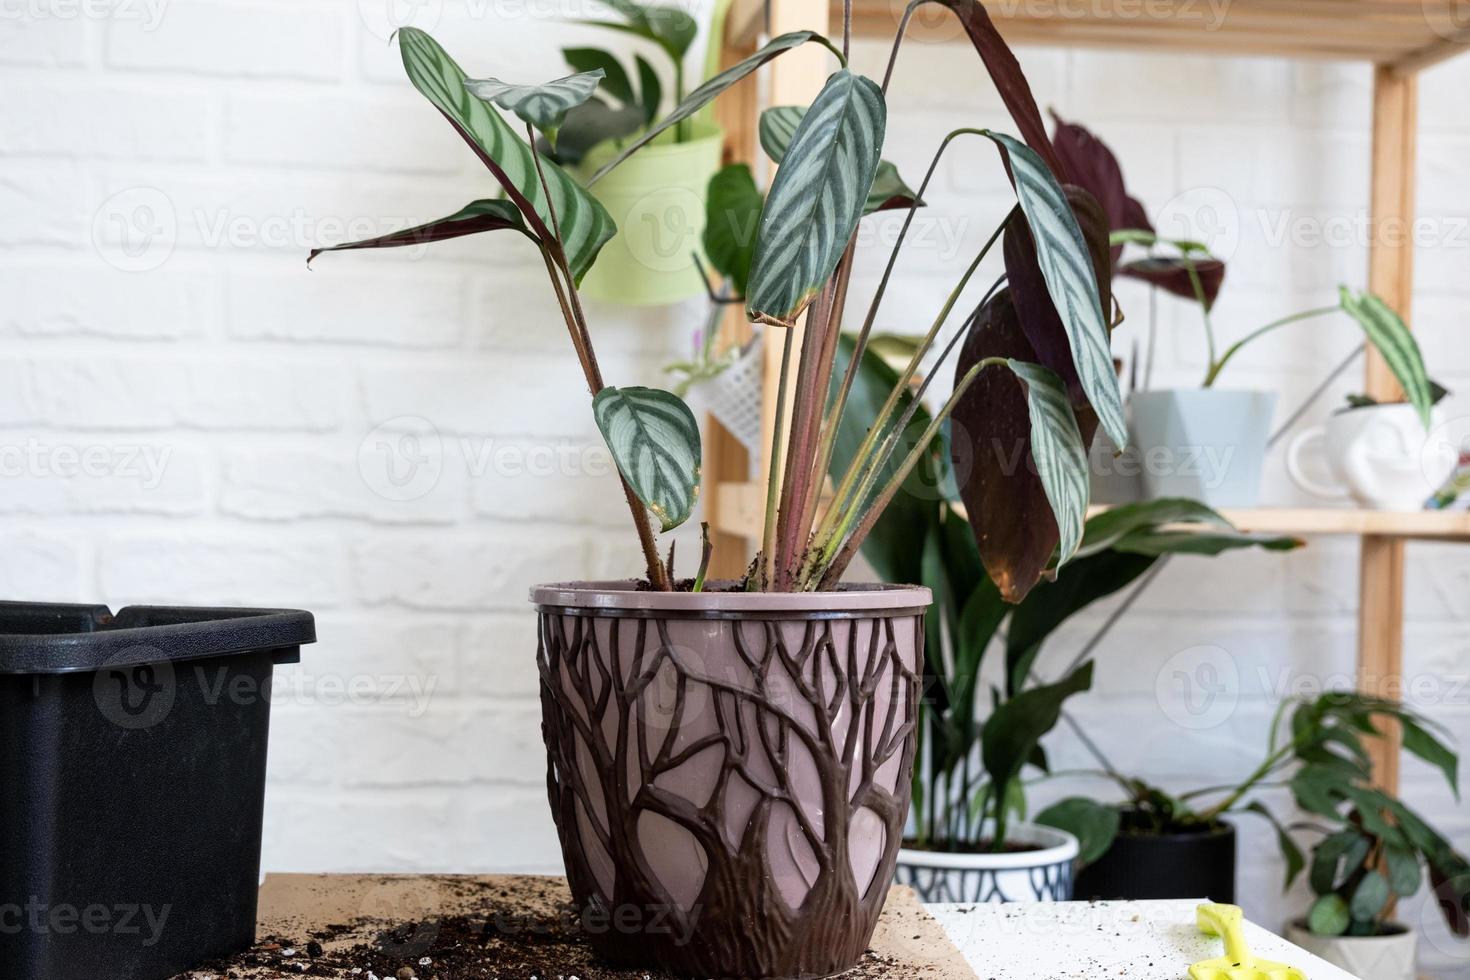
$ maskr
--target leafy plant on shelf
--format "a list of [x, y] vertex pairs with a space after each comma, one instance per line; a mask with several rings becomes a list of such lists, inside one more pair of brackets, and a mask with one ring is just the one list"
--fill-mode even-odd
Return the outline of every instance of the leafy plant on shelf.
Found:
[[[1082, 541], [1088, 494], [1086, 449], [1098, 427], [1126, 444], [1122, 404], [1111, 360], [1106, 220], [1098, 203], [1073, 180], [1052, 146], [1020, 67], [981, 5], [973, 0], [913, 0], [900, 23], [883, 83], [851, 71], [842, 45], [807, 30], [783, 34], [694, 89], [661, 119], [632, 138], [588, 179], [589, 186], [774, 58], [810, 43], [829, 51], [837, 65], [812, 103], [797, 114], [786, 108], [767, 118], [791, 124], [778, 173], [761, 206], [744, 291], [746, 315], [780, 339], [782, 365], [761, 549], [740, 587], [754, 591], [831, 590], [932, 441], [908, 438], [918, 399], [904, 403], [909, 385], [985, 255], [1003, 246], [1009, 279], [990, 288], [980, 308], [940, 351], [939, 364], [959, 347], [953, 388], [928, 423], [929, 437], [954, 416], [953, 452], [979, 460], [963, 485], [980, 558], [1003, 599], [1015, 603], [1074, 556]], [[610, 386], [604, 381], [578, 286], [616, 229], [606, 210], [535, 145], [556, 135], [570, 112], [592, 98], [605, 77], [605, 67], [542, 85], [513, 85], [494, 78], [473, 81], [428, 33], [406, 28], [397, 33], [408, 77], [469, 145], [499, 184], [505, 198], [478, 200], [446, 219], [339, 248], [380, 248], [503, 230], [521, 236], [539, 252], [591, 396], [593, 412], [622, 477], [651, 588], [682, 588], [659, 547], [651, 518], [666, 532], [690, 517], [699, 492], [701, 452], [697, 424], [681, 398], [656, 388]], [[1020, 138], [986, 128], [958, 127], [942, 141], [909, 208], [840, 380], [835, 368], [846, 308], [856, 232], [880, 175], [886, 120], [885, 90], [910, 18], [922, 2], [936, 2], [956, 14], [1019, 129]], [[959, 139], [977, 140], [995, 150], [1015, 189], [1017, 204], [956, 282], [851, 456], [830, 505], [822, 507], [822, 490], [860, 359], [918, 204], [944, 153]]]
[[[1220, 350], [1211, 314], [1224, 282], [1226, 267], [1202, 242], [1163, 237], [1154, 230], [1138, 200], [1128, 194], [1118, 161], [1106, 144], [1080, 124], [1068, 123], [1053, 114], [1056, 125], [1054, 138], [1059, 156], [1069, 163], [1078, 182], [1103, 203], [1111, 230], [1110, 243], [1114, 274], [1145, 281], [1155, 288], [1194, 302], [1200, 310], [1209, 360], [1201, 387], [1213, 387], [1228, 364], [1248, 345], [1286, 326], [1343, 312], [1362, 329], [1367, 343], [1378, 351], [1428, 428], [1430, 410], [1436, 398], [1417, 343], [1402, 319], [1379, 297], [1371, 293], [1355, 293], [1345, 285], [1339, 288], [1338, 303], [1288, 315], [1257, 328]], [[1128, 245], [1145, 247], [1147, 255], [1124, 263], [1120, 258]], [[1156, 325], [1150, 321], [1150, 349], [1156, 336]]]
[[[920, 755], [914, 776], [914, 847], [943, 851], [1004, 850], [1011, 821], [1026, 818], [1023, 775], [1049, 769], [1041, 741], [1057, 724], [1066, 700], [1091, 688], [1093, 664], [1087, 661], [1070, 667], [1062, 679], [1048, 683], [1037, 680], [1034, 668], [1046, 640], [1074, 614], [1129, 585], [1168, 554], [1214, 555], [1251, 546], [1283, 551], [1301, 545], [1297, 539], [1243, 534], [1212, 509], [1188, 500], [1158, 500], [1118, 507], [1088, 520], [1073, 560], [1051, 581], [1041, 583], [1018, 604], [1009, 605], [986, 572], [972, 529], [954, 495], [955, 479], [944, 435], [935, 435], [923, 449], [925, 464], [906, 475], [906, 490], [876, 523], [861, 552], [883, 579], [926, 584], [936, 596], [926, 621], [925, 696], [921, 699]], [[838, 476], [860, 449], [868, 423], [898, 381], [898, 372], [872, 349], [876, 345], [906, 353], [910, 345], [876, 337], [862, 356], [847, 415], [839, 433], [832, 473]], [[1003, 683], [986, 693], [980, 676], [991, 650], [1004, 657]], [[926, 409], [905, 391], [900, 402], [914, 413], [914, 430], [926, 432], [933, 425]], [[843, 337], [838, 363], [847, 364], [855, 344]]]
[[[1120, 785], [1127, 802], [1110, 807], [1091, 798], [1071, 797], [1040, 813], [1038, 820], [1077, 833], [1084, 842], [1084, 860], [1103, 855], [1120, 829], [1132, 833], [1187, 832], [1213, 828], [1228, 814], [1253, 812], [1274, 825], [1286, 870], [1284, 887], [1288, 888], [1309, 865], [1293, 834], [1314, 834], [1321, 838], [1312, 849], [1309, 880], [1317, 898], [1307, 919], [1312, 930], [1324, 935], [1375, 935], [1381, 932], [1391, 895], [1413, 895], [1421, 883], [1421, 865], [1427, 868], [1446, 923], [1460, 936], [1470, 938], [1470, 865], [1422, 818], [1401, 801], [1373, 785], [1372, 758], [1363, 739], [1382, 734], [1384, 723], [1400, 725], [1405, 749], [1441, 772], [1458, 798], [1458, 756], [1444, 743], [1445, 731], [1421, 715], [1397, 703], [1352, 692], [1331, 692], [1316, 696], [1283, 699], [1271, 721], [1268, 749], [1262, 762], [1239, 784], [1203, 788], [1174, 796], [1144, 782], [1114, 773], [1102, 773]], [[1266, 789], [1285, 784], [1306, 819], [1285, 825], [1260, 798]]]
[[[557, 162], [569, 165], [578, 164], [593, 147], [610, 140], [623, 140], [655, 125], [663, 99], [663, 87], [658, 70], [641, 55], [634, 54], [631, 72], [612, 52], [600, 48], [580, 47], [562, 49], [563, 56], [578, 78], [601, 74], [599, 92], [570, 107], [558, 128], [546, 133], [542, 148]], [[668, 58], [675, 104], [685, 100], [685, 58], [698, 33], [698, 24], [688, 13], [675, 7], [642, 5], [626, 0], [607, 0], [606, 4], [618, 19], [580, 22], [639, 37], [651, 43]], [[674, 127], [673, 139], [677, 142], [687, 141], [690, 127], [686, 119]], [[471, 85], [471, 91], [493, 100], [494, 92]]]

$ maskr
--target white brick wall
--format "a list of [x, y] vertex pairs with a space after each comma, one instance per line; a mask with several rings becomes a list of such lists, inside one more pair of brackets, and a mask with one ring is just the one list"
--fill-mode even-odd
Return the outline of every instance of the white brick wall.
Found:
[[[377, 3], [342, 0], [126, 0], [90, 5], [34, 0], [0, 18], [0, 79], [11, 94], [0, 120], [0, 445], [40, 461], [0, 481], [0, 594], [35, 599], [300, 605], [318, 612], [321, 642], [280, 676], [264, 866], [282, 870], [554, 869], [559, 857], [545, 808], [527, 587], [540, 580], [637, 572], [637, 555], [540, 267], [516, 240], [490, 237], [410, 252], [325, 256], [307, 273], [306, 250], [449, 213], [492, 187], [473, 159], [404, 81]], [[1094, 127], [1118, 149], [1132, 186], [1161, 219], [1212, 203], [1239, 239], [1216, 320], [1225, 335], [1279, 312], [1329, 300], [1338, 280], [1363, 283], [1362, 241], [1312, 246], [1298, 233], [1325, 219], [1362, 218], [1367, 197], [1368, 77], [1365, 69], [1258, 59], [1215, 60], [1034, 49], [1022, 53], [1040, 103]], [[1076, 711], [1116, 762], [1177, 789], [1243, 771], [1258, 751], [1280, 679], [1350, 674], [1357, 584], [1352, 544], [1326, 540], [1297, 555], [1180, 561], [1101, 650], [1098, 692]], [[1429, 73], [1422, 84], [1421, 215], [1437, 220], [1443, 240], [1420, 251], [1418, 325], [1436, 377], [1470, 392], [1463, 319], [1470, 292], [1470, 205], [1463, 194], [1470, 59]], [[879, 322], [881, 329], [921, 329], [1007, 201], [993, 149], [960, 143], [942, 173]], [[1468, 548], [1419, 545], [1409, 551], [1409, 671], [1445, 679], [1423, 706], [1470, 743]], [[912, 46], [902, 56], [890, 105], [890, 155], [915, 180], [937, 139], [955, 124], [1009, 125], [973, 54], [961, 46]], [[554, 21], [552, 9], [465, 2], [427, 5], [435, 29], [471, 69], [528, 79], [546, 73], [558, 46], [607, 39]], [[619, 382], [659, 383], [658, 366], [686, 348], [699, 305], [641, 313], [592, 305], [606, 375]], [[1222, 648], [1240, 673], [1239, 703], [1215, 726], [1184, 740], [1154, 693], [1161, 669], [1201, 644]], [[1287, 403], [1356, 342], [1351, 327], [1284, 332], [1240, 359], [1233, 382], [1279, 386]], [[1281, 897], [1270, 834], [1247, 821], [1241, 897], [1257, 917], [1273, 923], [1301, 904]], [[1204, 349], [1192, 313], [1165, 303], [1158, 382], [1194, 382]], [[1406, 766], [1406, 791], [1470, 849], [1470, 820], [1421, 767]], [[1430, 923], [1425, 963], [1446, 977], [1463, 974], [1468, 959]], [[91, 450], [113, 461], [100, 475], [59, 477], [58, 464]], [[854, 301], [869, 294], [885, 253], [864, 247]], [[1050, 657], [1059, 666], [1102, 612], [1063, 630]], [[1079, 744], [1060, 732], [1051, 746], [1057, 765], [1087, 765]], [[1119, 337], [1126, 352], [1143, 319], [1142, 291], [1123, 288], [1136, 314]], [[1273, 458], [1267, 499], [1299, 500]], [[878, 73], [887, 47], [860, 43], [857, 64]]]

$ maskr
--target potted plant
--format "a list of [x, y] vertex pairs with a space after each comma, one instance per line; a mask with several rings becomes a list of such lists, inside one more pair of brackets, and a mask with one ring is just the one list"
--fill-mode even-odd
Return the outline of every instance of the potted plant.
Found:
[[[1288, 315], [1254, 329], [1226, 347], [1218, 341], [1212, 313], [1225, 277], [1225, 263], [1209, 254], [1207, 246], [1194, 240], [1164, 238], [1155, 233], [1138, 201], [1127, 193], [1117, 160], [1105, 144], [1082, 126], [1057, 119], [1055, 138], [1058, 152], [1089, 191], [1105, 205], [1111, 229], [1113, 273], [1146, 281], [1156, 288], [1196, 303], [1200, 312], [1207, 353], [1207, 366], [1199, 388], [1153, 389], [1148, 369], [1129, 395], [1130, 430], [1144, 490], [1149, 496], [1193, 498], [1217, 507], [1250, 507], [1258, 503], [1262, 468], [1276, 399], [1275, 391], [1221, 388], [1217, 385], [1225, 368], [1246, 346], [1282, 327], [1343, 312], [1363, 330], [1368, 344], [1382, 355], [1424, 428], [1429, 428], [1432, 392], [1418, 345], [1398, 315], [1377, 296], [1340, 287], [1338, 303]], [[1148, 255], [1125, 263], [1120, 259], [1127, 245], [1147, 247]], [[1151, 305], [1149, 362], [1156, 325]]]
[[[842, 46], [807, 30], [784, 34], [707, 81], [587, 178], [592, 185], [775, 56], [812, 42], [833, 53], [836, 68], [791, 135], [758, 223], [745, 298], [747, 316], [781, 338], [783, 364], [761, 549], [741, 581], [707, 582], [708, 544], [695, 575], [681, 578], [656, 537], [692, 515], [699, 488], [700, 440], [693, 414], [672, 392], [604, 383], [579, 287], [616, 225], [604, 207], [535, 145], [596, 90], [597, 71], [546, 85], [469, 89], [469, 77], [427, 33], [407, 28], [397, 34], [409, 78], [470, 145], [507, 194], [416, 228], [336, 248], [380, 248], [500, 230], [518, 234], [540, 253], [589, 390], [592, 411], [618, 468], [642, 555], [643, 581], [567, 583], [535, 589], [549, 796], [574, 899], [600, 952], [610, 960], [691, 975], [827, 975], [850, 967], [865, 950], [885, 897], [907, 817], [918, 717], [927, 587], [844, 585], [841, 577], [948, 417], [969, 420], [953, 442], [1002, 439], [1011, 467], [1001, 474], [977, 466], [960, 488], [986, 504], [970, 507], [978, 551], [1003, 599], [1016, 603], [1079, 549], [1087, 504], [1086, 445], [1099, 425], [1126, 443], [1121, 404], [1110, 362], [1105, 280], [1094, 272], [1108, 233], [1099, 208], [1084, 191], [1062, 188], [1056, 159], [1018, 65], [978, 2], [945, 0], [972, 39], [1025, 139], [966, 126], [947, 137], [930, 166], [961, 136], [996, 148], [1014, 183], [1019, 203], [948, 296], [849, 462], [835, 498], [824, 506], [820, 492], [882, 289], [876, 293], [840, 381], [836, 365], [856, 230], [878, 170], [887, 117], [882, 85], [849, 70]], [[1007, 251], [1026, 277], [996, 290], [963, 330], [954, 388], [913, 450], [906, 439], [918, 399], [904, 405], [909, 383], [985, 253], [1014, 237]], [[901, 249], [913, 206], [893, 250]]]
[[[1407, 511], [1423, 509], [1454, 473], [1460, 456], [1458, 450], [1441, 432], [1446, 417], [1437, 405], [1449, 392], [1432, 381], [1430, 428], [1428, 432], [1410, 405], [1384, 404], [1366, 395], [1348, 395], [1347, 405], [1335, 412], [1325, 425], [1312, 427], [1298, 434], [1288, 447], [1286, 462], [1289, 475], [1300, 488], [1325, 499], [1352, 500], [1360, 506], [1375, 509]], [[1328, 484], [1311, 475], [1303, 460], [1314, 446], [1321, 453], [1333, 480]]]
[[[921, 581], [936, 596], [926, 620], [925, 696], [920, 707], [921, 752], [914, 778], [914, 816], [898, 859], [897, 878], [931, 902], [1043, 900], [1071, 900], [1074, 864], [1097, 858], [1100, 844], [1094, 831], [1080, 839], [1058, 823], [1028, 822], [1023, 776], [1048, 770], [1041, 742], [1057, 725], [1065, 701], [1091, 688], [1092, 662], [1073, 663], [1062, 680], [1042, 684], [1032, 671], [1046, 639], [1073, 614], [1129, 585], [1167, 554], [1216, 555], [1239, 548], [1293, 549], [1302, 543], [1297, 539], [1241, 534], [1216, 512], [1192, 501], [1164, 500], [1124, 505], [1089, 519], [1076, 557], [1014, 606], [1006, 603], [987, 574], [961, 506], [943, 492], [953, 477], [941, 471], [927, 486], [910, 477], [909, 493], [884, 514], [865, 543], [864, 555], [883, 577]], [[868, 385], [860, 402], [877, 407], [894, 371], [869, 351], [859, 378]], [[991, 648], [1004, 655], [1003, 683], [987, 693], [980, 679]], [[847, 446], [860, 443], [863, 416], [854, 412], [844, 423]], [[950, 456], [935, 446], [930, 457], [940, 461]]]
[[[1460, 875], [1457, 855], [1401, 804], [1371, 786], [1371, 760], [1363, 738], [1379, 734], [1383, 723], [1402, 725], [1405, 748], [1441, 771], [1455, 785], [1457, 756], [1445, 746], [1432, 722], [1395, 703], [1351, 692], [1330, 692], [1314, 697], [1285, 698], [1272, 719], [1267, 751], [1261, 763], [1240, 783], [1222, 787], [1207, 787], [1176, 795], [1114, 772], [1101, 772], [1122, 788], [1125, 802], [1111, 806], [1082, 796], [1066, 799], [1038, 814], [1038, 821], [1077, 833], [1098, 856], [1078, 873], [1078, 894], [1082, 897], [1126, 900], [1206, 897], [1229, 902], [1235, 891], [1235, 831], [1227, 817], [1248, 813], [1267, 819], [1276, 829], [1289, 887], [1307, 863], [1292, 833], [1320, 827], [1320, 821], [1352, 820], [1340, 813], [1348, 804], [1381, 811], [1400, 821], [1411, 821], [1423, 854], [1433, 853], [1450, 880], [1459, 881], [1456, 901], [1462, 905], [1470, 893], [1470, 878]], [[1283, 784], [1289, 787], [1295, 805], [1310, 816], [1309, 822], [1287, 824], [1263, 800], [1265, 789]]]
[[1432, 894], [1452, 934], [1470, 939], [1470, 865], [1421, 817], [1397, 799], [1360, 782], [1319, 780], [1321, 795], [1304, 830], [1322, 835], [1310, 851], [1309, 883], [1316, 898], [1307, 915], [1288, 924], [1287, 936], [1292, 942], [1364, 980], [1415, 980], [1418, 936], [1410, 926], [1392, 918], [1395, 900], [1416, 894], [1428, 873]]
[[[706, 186], [723, 161], [724, 132], [702, 111], [662, 132], [636, 155], [592, 186], [592, 193], [614, 219], [619, 233], [601, 250], [582, 287], [584, 294], [595, 299], [634, 305], [668, 304], [698, 295], [703, 289], [696, 265], [704, 223]], [[596, 47], [563, 48], [564, 59], [578, 77], [602, 72], [598, 93], [570, 109], [559, 127], [543, 136], [542, 151], [585, 181], [616, 156], [625, 145], [657, 124], [665, 90], [658, 70], [641, 55], [635, 55], [631, 71], [613, 53]], [[610, 0], [607, 5], [617, 19], [589, 23], [648, 41], [667, 59], [675, 106], [686, 98], [685, 60], [699, 30], [696, 20], [679, 7], [637, 4], [631, 0]], [[712, 36], [718, 36], [730, 2], [723, 0], [715, 8]], [[719, 46], [711, 43], [709, 73], [713, 74]], [[480, 94], [492, 96], [494, 91], [481, 85]]]

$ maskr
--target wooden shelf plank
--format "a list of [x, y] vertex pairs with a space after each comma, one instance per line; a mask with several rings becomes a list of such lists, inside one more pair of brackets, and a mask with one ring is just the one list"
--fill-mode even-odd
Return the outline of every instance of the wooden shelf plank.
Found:
[[[1345, 508], [1265, 508], [1224, 510], [1223, 515], [1244, 532], [1303, 536], [1377, 536], [1397, 539], [1470, 542], [1470, 512], [1427, 511], [1407, 512], [1374, 511]], [[764, 501], [763, 488], [757, 483], [732, 483], [719, 484], [713, 489], [717, 498], [722, 532], [749, 538], [759, 538]], [[1093, 507], [1089, 514], [1101, 513], [1106, 507]]]
[[[1226, 7], [1194, 0], [1169, 0], [1144, 6], [1135, 0], [1093, 0], [1079, 4], [1051, 3], [1018, 4], [1012, 0], [981, 0], [1007, 39], [1018, 44], [1127, 48], [1157, 52], [1194, 52], [1357, 60], [1392, 66], [1408, 74], [1470, 48], [1470, 33], [1456, 7], [1457, 0], [1234, 0]], [[853, 0], [853, 25], [856, 36], [887, 40], [893, 37], [904, 6], [887, 0]], [[919, 8], [909, 28], [914, 42], [967, 41], [953, 15], [936, 5]], [[764, 0], [737, 0], [730, 19], [732, 41], [749, 41], [764, 23]], [[832, 22], [840, 23], [842, 0], [832, 0]]]

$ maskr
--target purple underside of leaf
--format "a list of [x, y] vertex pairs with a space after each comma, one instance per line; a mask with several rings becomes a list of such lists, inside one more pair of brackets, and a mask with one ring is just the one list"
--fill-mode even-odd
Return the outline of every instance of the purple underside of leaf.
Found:
[[[1147, 282], [1172, 294], [1191, 300], [1198, 299], [1185, 259], [1178, 257], [1151, 257], [1127, 263], [1119, 267], [1118, 274]], [[1222, 287], [1225, 274], [1225, 264], [1221, 260], [1210, 258], [1192, 260], [1202, 288], [1206, 310], [1212, 308]]]
[[[1141, 203], [1128, 194], [1119, 162], [1108, 146], [1083, 126], [1065, 121], [1053, 110], [1051, 115], [1055, 123], [1053, 147], [1069, 173], [1071, 181], [1091, 193], [1102, 206], [1110, 230], [1134, 229], [1152, 231], [1153, 227]], [[1111, 248], [1111, 267], [1116, 265], [1124, 249], [1121, 244]]]
[[997, 29], [985, 8], [976, 0], [929, 0], [947, 7], [954, 13], [967, 33], [1026, 144], [1040, 155], [1060, 181], [1071, 180], [1068, 171], [1053, 148], [1033, 94], [1017, 59]]
[[523, 231], [522, 224], [491, 214], [486, 214], [468, 218], [448, 218], [370, 239], [311, 250], [307, 259], [308, 265], [320, 254], [331, 251], [403, 247], [428, 244], [499, 230], [513, 229]]
[[[1008, 283], [1019, 324], [1035, 353], [1031, 359], [1057, 373], [1065, 383], [1074, 406], [1086, 403], [1068, 337], [1047, 286], [1036, 255], [1036, 244], [1023, 214], [1018, 208], [1008, 220], [1003, 242], [1003, 251]], [[1088, 245], [1094, 270], [1107, 269], [1108, 227], [1101, 206], [1094, 197], [1081, 188], [1067, 185], [1064, 189]], [[1111, 309], [1111, 288], [1109, 276], [1098, 275], [1098, 286], [1102, 310]]]
[[[989, 368], [982, 371], [955, 408], [952, 416], [951, 451], [955, 474], [985, 568], [1007, 602], [1020, 602], [1045, 573], [1060, 539], [1057, 525], [1030, 450], [1030, 417], [1024, 388], [1008, 369]], [[1037, 362], [1038, 356], [1021, 327], [1008, 289], [1003, 289], [972, 316], [956, 367], [958, 378], [984, 358], [997, 356]], [[1076, 411], [1084, 445], [1090, 445], [1097, 427], [1096, 416], [1087, 408]]]
[[[916, 200], [911, 196], [904, 194], [897, 194], [885, 200], [885, 201], [870, 213], [876, 213], [891, 210], [907, 210], [914, 206]], [[917, 206], [924, 207], [924, 202], [920, 199]]]

